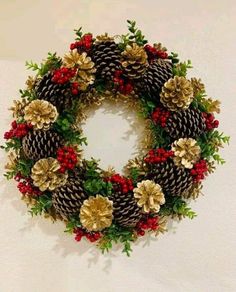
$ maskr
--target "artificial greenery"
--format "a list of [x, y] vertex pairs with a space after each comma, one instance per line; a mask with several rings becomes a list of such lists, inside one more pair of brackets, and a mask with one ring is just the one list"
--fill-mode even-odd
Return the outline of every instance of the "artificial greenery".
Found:
[[126, 34], [121, 36], [121, 43], [120, 41], [119, 46], [122, 50], [123, 49], [128, 45], [132, 43], [136, 43], [137, 45], [142, 46], [146, 44], [147, 42], [144, 35], [142, 34], [141, 30], [136, 27], [136, 22], [131, 20], [127, 20], [129, 33]]
[[211, 130], [201, 135], [197, 140], [199, 145], [201, 149], [201, 153], [202, 157], [209, 161], [213, 159], [214, 160], [219, 164], [224, 164], [225, 160], [218, 154], [220, 148], [222, 148], [225, 143], [229, 144], [230, 137], [225, 135], [217, 130]]
[[72, 234], [76, 228], [80, 228], [81, 226], [81, 224], [77, 215], [75, 218], [75, 216], [71, 216], [68, 220], [66, 224], [66, 227], [65, 232], [68, 233]]
[[112, 224], [110, 227], [105, 230], [104, 229], [104, 234], [98, 245], [102, 252], [107, 252], [112, 249], [114, 243], [115, 244], [120, 243], [124, 246], [122, 252], [126, 253], [128, 257], [132, 251], [131, 246], [131, 241], [132, 243], [135, 239], [132, 228], [127, 228], [119, 226]]
[[185, 61], [187, 62], [174, 63], [173, 70], [172, 68], [174, 76], [179, 76], [186, 77], [188, 69], [189, 69], [193, 68], [190, 60]]
[[161, 211], [160, 209], [159, 215], [164, 216], [168, 216], [177, 217], [180, 219], [183, 217], [187, 217], [191, 219], [192, 219], [198, 215], [188, 206], [188, 205], [181, 197], [177, 196], [167, 195], [166, 198], [166, 203], [162, 206], [161, 207]]
[[35, 73], [40, 76], [43, 76], [50, 71], [61, 67], [62, 61], [60, 57], [58, 57], [56, 53], [50, 53], [49, 51], [47, 58], [42, 63], [38, 64], [32, 61], [26, 61], [26, 68], [37, 72]]
[[33, 205], [29, 211], [32, 216], [42, 215], [44, 213], [48, 213], [52, 206], [52, 197], [50, 193], [49, 192], [45, 192], [44, 194], [37, 197], [35, 197], [35, 201]]
[[1, 148], [8, 152], [8, 151], [12, 150], [16, 150], [16, 151], [21, 149], [22, 145], [21, 140], [18, 138], [13, 138], [5, 142], [5, 145], [2, 145]]

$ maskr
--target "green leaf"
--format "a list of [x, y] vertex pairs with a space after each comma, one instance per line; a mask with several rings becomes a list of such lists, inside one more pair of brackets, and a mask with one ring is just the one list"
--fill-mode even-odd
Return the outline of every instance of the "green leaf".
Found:
[[159, 214], [163, 216], [170, 216], [187, 217], [190, 219], [192, 219], [196, 217], [197, 215], [187, 204], [181, 197], [175, 196], [169, 195], [171, 196], [166, 196], [166, 203], [162, 206], [161, 207]]
[[13, 150], [17, 150], [21, 149], [21, 140], [18, 138], [13, 138], [11, 139], [6, 141], [4, 146], [3, 144], [1, 147], [1, 148], [8, 152], [8, 151]]
[[115, 243], [120, 243], [124, 246], [122, 252], [126, 253], [128, 257], [132, 251], [131, 246], [131, 242], [135, 241], [134, 240], [134, 237], [132, 228], [117, 226], [113, 224], [108, 228], [104, 230], [104, 235], [100, 241], [98, 246], [102, 251], [102, 253], [107, 252], [112, 248], [114, 242]]
[[75, 229], [82, 226], [80, 222], [79, 217], [70, 217], [68, 220], [67, 225], [66, 223], [66, 228], [64, 232], [72, 234], [74, 230]]
[[40, 65], [31, 61], [26, 61], [26, 65], [27, 69], [30, 69], [34, 71], [37, 71], [37, 75], [42, 76], [43, 76], [48, 72], [55, 69], [60, 68], [62, 61], [60, 57], [58, 57], [56, 53], [51, 53], [49, 52], [45, 61], [44, 59], [43, 61]]
[[172, 67], [173, 73], [176, 76], [181, 76], [186, 77], [187, 73], [187, 70], [191, 68], [193, 68], [190, 60], [187, 60], [186, 62], [174, 64], [173, 69]]
[[31, 207], [30, 211], [29, 211], [32, 216], [37, 215], [42, 215], [43, 213], [47, 213], [48, 211], [52, 206], [52, 198], [50, 193], [46, 193], [46, 194], [40, 196], [36, 198], [37, 200], [35, 204]]

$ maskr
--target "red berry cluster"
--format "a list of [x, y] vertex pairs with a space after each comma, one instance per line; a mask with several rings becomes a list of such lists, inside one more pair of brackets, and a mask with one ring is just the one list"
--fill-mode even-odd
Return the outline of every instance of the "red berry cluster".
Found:
[[154, 47], [150, 45], [145, 45], [144, 50], [145, 48], [146, 54], [147, 52], [149, 62], [151, 62], [155, 59], [159, 58], [166, 59], [168, 58], [168, 56], [167, 52], [160, 50], [158, 50]]
[[128, 191], [133, 191], [133, 184], [131, 179], [128, 179], [123, 176], [122, 176], [118, 174], [115, 174], [110, 177], [106, 180], [112, 183], [115, 190], [118, 190], [125, 194], [126, 193], [130, 192]]
[[55, 70], [54, 70], [53, 74], [52, 81], [58, 84], [64, 84], [70, 81], [76, 74], [76, 69], [69, 68], [63, 67], [60, 68]]
[[25, 178], [19, 174], [18, 173], [15, 177], [15, 180], [19, 182], [18, 183], [17, 187], [22, 194], [25, 195], [37, 196], [41, 194], [41, 191], [32, 184], [32, 180], [29, 178]]
[[215, 120], [215, 118], [213, 114], [207, 113], [203, 113], [203, 116], [205, 120], [206, 128], [208, 130], [210, 130], [218, 127], [219, 125], [219, 121], [217, 120]]
[[86, 34], [79, 40], [81, 41], [76, 41], [76, 42], [71, 44], [70, 47], [71, 51], [72, 50], [76, 49], [81, 52], [86, 51], [84, 52], [89, 52], [92, 46], [93, 38], [92, 34]]
[[72, 170], [76, 165], [78, 160], [76, 151], [73, 147], [67, 146], [63, 146], [57, 150], [57, 159], [61, 165], [60, 172], [64, 173], [67, 170]]
[[144, 218], [140, 221], [138, 223], [136, 227], [137, 233], [138, 235], [143, 236], [145, 235], [145, 231], [150, 230], [148, 231], [153, 231], [157, 230], [159, 226], [158, 225], [159, 218], [157, 217], [148, 217]]
[[77, 95], [79, 92], [79, 83], [77, 82], [72, 82], [71, 85], [71, 91], [73, 95]]
[[125, 95], [126, 95], [130, 94], [133, 90], [133, 86], [130, 81], [124, 78], [123, 73], [121, 70], [116, 70], [115, 72], [113, 81], [115, 85], [116, 86], [118, 91]]
[[20, 138], [24, 137], [28, 133], [31, 128], [32, 130], [32, 126], [31, 124], [23, 123], [18, 123], [15, 121], [14, 120], [11, 124], [11, 129], [9, 131], [5, 132], [4, 137], [5, 139]]
[[156, 108], [152, 114], [152, 119], [156, 124], [160, 124], [162, 128], [166, 126], [167, 119], [169, 118], [170, 114], [170, 112], [161, 108], [157, 107], [159, 108]]
[[79, 242], [80, 240], [81, 242], [82, 237], [84, 237], [85, 236], [90, 242], [94, 242], [100, 239], [102, 235], [101, 234], [100, 232], [87, 232], [81, 228], [78, 228], [74, 229], [75, 236], [75, 240]]
[[203, 159], [198, 162], [194, 164], [193, 168], [191, 169], [190, 173], [193, 177], [195, 182], [198, 182], [204, 179], [205, 177], [206, 172], [207, 174], [208, 169], [206, 160]]
[[161, 163], [167, 161], [168, 158], [173, 156], [174, 155], [173, 151], [169, 150], [165, 150], [164, 148], [159, 148], [157, 149], [153, 149], [149, 151], [147, 157], [144, 158], [144, 161], [148, 163], [154, 164], [157, 163]]

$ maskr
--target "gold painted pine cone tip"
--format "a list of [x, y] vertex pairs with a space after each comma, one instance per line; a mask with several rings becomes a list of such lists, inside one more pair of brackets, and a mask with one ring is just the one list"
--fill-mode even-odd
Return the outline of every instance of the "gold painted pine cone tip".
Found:
[[113, 210], [113, 203], [106, 197], [104, 197], [100, 195], [96, 195], [96, 197], [90, 197], [86, 200], [83, 203], [80, 210], [80, 219], [82, 226], [88, 230], [89, 231], [100, 231], [108, 227], [112, 224], [113, 214], [112, 216]]
[[44, 158], [37, 161], [34, 165], [31, 170], [31, 177], [33, 180], [33, 184], [37, 187], [42, 191], [49, 190], [51, 191], [65, 184], [68, 176], [67, 173], [59, 173], [60, 165], [56, 158], [48, 157], [50, 158]]
[[186, 168], [191, 169], [195, 163], [199, 160], [201, 152], [200, 146], [198, 145], [196, 140], [191, 138], [180, 138], [173, 143], [171, 149], [174, 153], [174, 155], [173, 159], [176, 166], [183, 166]]
[[51, 124], [55, 122], [58, 116], [58, 113], [56, 107], [54, 106], [49, 102], [45, 100], [39, 100], [37, 99], [32, 101], [25, 107], [24, 112], [24, 118], [27, 122], [32, 124], [34, 129], [47, 129], [49, 128]]
[[167, 108], [172, 111], [177, 111], [187, 109], [190, 105], [193, 99], [193, 88], [191, 82], [184, 77], [175, 76], [175, 77], [168, 80], [164, 85], [160, 94], [160, 100], [163, 105]]
[[77, 68], [75, 79], [75, 81], [79, 82], [80, 90], [85, 91], [89, 85], [94, 83], [95, 77], [94, 73], [96, 72], [95, 64], [94, 63], [90, 57], [89, 56], [88, 57], [86, 52], [80, 53], [78, 53], [76, 49], [75, 49], [64, 55], [63, 61], [63, 65], [68, 68]]
[[148, 180], [143, 180], [142, 182], [138, 183], [136, 188], [134, 188], [133, 193], [134, 191], [134, 196], [137, 200], [138, 207], [142, 207], [143, 212], [146, 213], [153, 212], [157, 213], [160, 209], [160, 205], [163, 205], [165, 202], [165, 198], [160, 185], [155, 183], [154, 181]]
[[125, 49], [122, 53], [122, 59], [121, 64], [124, 70], [124, 74], [128, 76], [129, 78], [134, 79], [139, 79], [140, 77], [145, 71], [148, 65], [147, 56], [147, 55], [143, 47], [138, 46], [136, 43], [134, 43], [130, 45], [127, 45]]

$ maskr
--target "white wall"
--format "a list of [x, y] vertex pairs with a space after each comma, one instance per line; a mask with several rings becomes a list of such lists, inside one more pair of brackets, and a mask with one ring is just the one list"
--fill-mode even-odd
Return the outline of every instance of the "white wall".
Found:
[[[226, 165], [218, 168], [217, 172], [206, 180], [204, 191], [206, 195], [191, 205], [198, 213], [198, 217], [192, 221], [187, 219], [180, 224], [175, 223], [169, 233], [148, 244], [141, 242], [135, 247], [131, 258], [127, 258], [117, 250], [105, 256], [85, 243], [76, 244], [70, 236], [63, 233], [63, 225], [59, 223], [55, 224], [40, 218], [30, 218], [24, 205], [19, 199], [19, 195], [13, 182], [0, 181], [0, 292], [42, 292], [46, 291], [73, 292], [78, 291], [117, 292], [124, 291], [165, 292], [188, 291], [195, 292], [236, 291], [235, 272], [235, 242], [236, 238], [235, 227], [236, 211], [235, 156], [235, 113], [236, 109], [235, 98], [236, 89], [235, 82], [235, 47], [236, 6], [234, 0], [201, 0], [197, 1], [181, 0], [176, 1], [166, 0], [162, 1], [146, 0], [113, 1], [103, 0], [72, 0], [62, 1], [0, 0], [0, 60], [1, 136], [8, 127], [10, 120], [9, 114], [6, 110], [17, 95], [18, 88], [22, 87], [27, 74], [23, 65], [26, 59], [41, 60], [49, 50], [63, 53], [73, 39], [73, 29], [82, 25], [85, 31], [90, 31], [98, 34], [106, 31], [112, 33], [122, 33], [126, 31], [125, 19], [135, 19], [150, 41], [162, 41], [170, 50], [179, 52], [182, 59], [191, 59], [195, 67], [190, 74], [200, 76], [206, 84], [209, 95], [222, 100], [221, 129], [231, 136], [231, 145], [221, 152], [227, 161]], [[96, 120], [86, 129], [91, 134], [95, 133]], [[1, 152], [1, 170], [5, 159]], [[108, 133], [113, 134], [112, 127], [108, 127]], [[104, 150], [99, 154], [104, 157]], [[110, 163], [113, 157], [109, 155]]]

